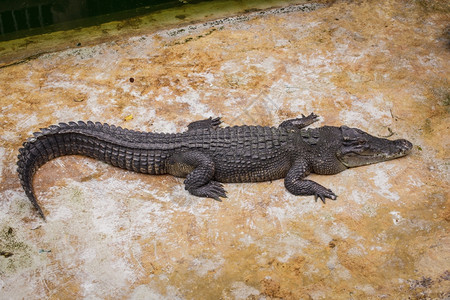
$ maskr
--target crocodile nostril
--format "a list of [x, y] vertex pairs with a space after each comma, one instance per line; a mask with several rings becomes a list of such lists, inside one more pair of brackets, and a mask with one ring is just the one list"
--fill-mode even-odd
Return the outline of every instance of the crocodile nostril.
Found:
[[395, 140], [398, 147], [406, 152], [408, 152], [412, 149], [413, 145], [412, 143], [404, 139]]

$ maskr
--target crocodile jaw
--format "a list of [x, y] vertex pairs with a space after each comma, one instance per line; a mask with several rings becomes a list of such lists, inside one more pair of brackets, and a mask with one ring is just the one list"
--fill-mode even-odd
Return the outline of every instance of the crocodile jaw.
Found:
[[336, 154], [337, 158], [348, 168], [372, 164], [398, 158], [406, 155], [410, 153], [413, 145], [405, 139], [391, 140], [375, 137], [360, 130], [355, 128], [349, 128], [343, 125], [341, 129], [343, 136], [342, 146], [341, 146]]

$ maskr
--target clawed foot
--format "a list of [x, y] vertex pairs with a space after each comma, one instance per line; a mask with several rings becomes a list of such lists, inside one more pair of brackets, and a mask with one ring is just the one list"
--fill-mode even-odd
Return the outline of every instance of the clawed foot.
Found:
[[188, 126], [188, 130], [204, 129], [211, 128], [215, 129], [219, 127], [219, 126], [222, 122], [220, 117], [212, 118], [211, 116], [210, 118], [203, 120], [195, 121], [189, 124]]
[[222, 184], [216, 181], [211, 181], [205, 185], [202, 186], [197, 188], [194, 188], [186, 186], [185, 189], [189, 191], [191, 194], [196, 196], [208, 198], [212, 198], [218, 201], [221, 201], [220, 197], [221, 198], [227, 198], [225, 189], [224, 188]]
[[211, 125], [214, 129], [215, 128], [219, 127], [222, 122], [221, 119], [221, 117], [218, 117], [214, 118], [210, 118], [211, 122]]
[[324, 189], [323, 191], [317, 192], [314, 195], [316, 203], [319, 197], [324, 204], [326, 203], [325, 199], [328, 198], [336, 201], [337, 197], [330, 189]]
[[311, 115], [306, 116], [302, 114], [302, 117], [300, 118], [293, 119], [287, 120], [283, 122], [278, 126], [282, 128], [297, 129], [301, 129], [306, 127], [319, 120], [319, 116], [313, 113], [309, 114]]
[[304, 125], [307, 126], [313, 123], [318, 121], [319, 120], [319, 116], [313, 113], [309, 114], [311, 115], [305, 116], [306, 115], [302, 114], [302, 120]]

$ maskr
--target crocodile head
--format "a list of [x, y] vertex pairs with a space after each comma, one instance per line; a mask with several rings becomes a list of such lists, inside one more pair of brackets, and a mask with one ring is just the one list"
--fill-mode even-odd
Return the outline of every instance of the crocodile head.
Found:
[[340, 126], [343, 138], [342, 144], [336, 155], [339, 160], [348, 168], [371, 164], [389, 160], [404, 156], [410, 153], [413, 145], [405, 139], [391, 140], [375, 137], [361, 130], [354, 128], [350, 128], [346, 126]]

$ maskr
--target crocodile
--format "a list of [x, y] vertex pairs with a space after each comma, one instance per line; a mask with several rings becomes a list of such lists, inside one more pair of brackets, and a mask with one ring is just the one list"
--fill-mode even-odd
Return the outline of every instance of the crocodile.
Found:
[[412, 144], [404, 139], [390, 140], [373, 136], [357, 128], [326, 126], [315, 128], [305, 128], [318, 120], [318, 116], [312, 112], [310, 115], [284, 121], [277, 127], [245, 126], [222, 127], [220, 117], [196, 121], [189, 124], [187, 130], [181, 133], [157, 133], [136, 131], [97, 122], [75, 122], [61, 123], [42, 129], [27, 140], [19, 150], [17, 168], [21, 184], [27, 196], [40, 216], [45, 220], [45, 215], [37, 201], [32, 184], [34, 174], [41, 165], [54, 158], [66, 155], [81, 155], [93, 158], [127, 170], [154, 175], [167, 174], [184, 178], [185, 189], [192, 195], [219, 200], [228, 197], [222, 183], [237, 183], [270, 181], [284, 178], [285, 188], [294, 195], [314, 195], [316, 202], [319, 197], [325, 204], [325, 199], [336, 200], [337, 196], [329, 189], [313, 181], [305, 179], [310, 173], [329, 175], [341, 172], [348, 168], [366, 165], [389, 160], [407, 155], [412, 150]]

